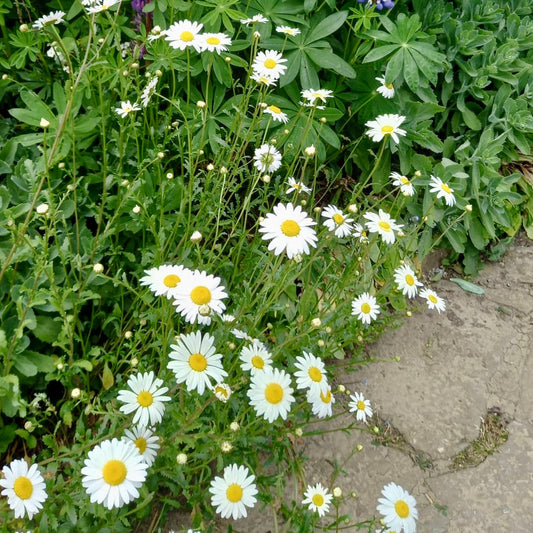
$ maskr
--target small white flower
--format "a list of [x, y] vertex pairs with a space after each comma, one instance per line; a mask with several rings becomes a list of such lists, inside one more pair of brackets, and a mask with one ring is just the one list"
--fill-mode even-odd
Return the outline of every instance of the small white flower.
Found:
[[367, 213], [363, 216], [369, 221], [365, 223], [368, 229], [372, 233], [379, 233], [385, 243], [392, 244], [395, 242], [395, 235], [394, 231], [399, 231], [403, 226], [403, 224], [396, 224], [395, 219], [392, 219], [389, 214], [379, 208], [379, 214], [371, 213]]
[[315, 105], [317, 101], [322, 101], [320, 102], [326, 103], [326, 99], [333, 97], [333, 91], [325, 89], [308, 89], [301, 91], [301, 96], [306, 100], [309, 105]]
[[370, 324], [372, 320], [375, 320], [380, 312], [380, 306], [376, 302], [376, 298], [365, 291], [364, 293], [352, 301], [352, 315], [354, 315], [365, 324]]
[[170, 46], [175, 49], [184, 50], [189, 47], [193, 47], [197, 52], [201, 52], [203, 44], [200, 35], [203, 25], [199, 23], [190, 21], [186, 19], [174, 23], [166, 30], [163, 31]]
[[288, 118], [286, 114], [278, 107], [274, 105], [268, 105], [264, 110], [265, 113], [270, 114], [273, 118], [273, 120], [278, 122], [287, 123], [289, 119]]
[[302, 502], [303, 505], [307, 504], [309, 509], [318, 513], [320, 517], [324, 516], [329, 510], [329, 505], [333, 497], [333, 495], [329, 493], [327, 488], [322, 486], [320, 482], [313, 486], [308, 486], [306, 491], [304, 494], [304, 499]]
[[201, 51], [205, 51], [216, 52], [219, 54], [223, 51], [227, 51], [227, 47], [231, 45], [232, 41], [226, 34], [222, 33], [205, 33], [200, 35], [200, 45]]
[[397, 172], [392, 172], [389, 178], [393, 180], [393, 185], [400, 188], [401, 193], [405, 196], [409, 196], [409, 197], [414, 195], [415, 191], [414, 187], [411, 182], [407, 177], [402, 175]]
[[139, 425], [130, 430], [131, 429], [126, 429], [124, 439], [132, 442], [136, 447], [143, 458], [145, 463], [150, 467], [154, 462], [160, 447], [159, 442], [159, 437], [150, 429]]
[[261, 76], [269, 77], [275, 79], [279, 79], [279, 77], [285, 73], [287, 66], [283, 64], [288, 61], [282, 57], [281, 53], [273, 50], [267, 50], [258, 53], [252, 65], [253, 72]]
[[404, 136], [406, 131], [398, 127], [402, 124], [406, 117], [395, 114], [385, 114], [383, 115], [379, 115], [375, 120], [366, 122], [366, 126], [370, 129], [365, 133], [375, 142], [379, 142], [384, 138], [390, 135], [395, 142], [399, 144], [399, 135]]
[[240, 20], [241, 24], [246, 25], [258, 23], [264, 23], [268, 22], [268, 19], [264, 16], [260, 14], [257, 14], [247, 19], [242, 19]]
[[303, 184], [302, 181], [298, 181], [293, 177], [289, 177], [287, 183], [285, 184], [289, 186], [290, 187], [286, 190], [286, 194], [290, 194], [292, 192], [297, 192], [298, 194], [303, 193], [309, 194], [311, 191], [311, 189]]
[[394, 97], [395, 91], [392, 83], [388, 84], [386, 83], [385, 78], [386, 77], [376, 77], [375, 79], [381, 83], [377, 90], [384, 98], [390, 99]]
[[36, 213], [40, 215], [44, 215], [48, 213], [49, 207], [49, 205], [45, 203], [41, 203], [43, 204], [39, 204], [36, 208]]
[[379, 504], [376, 509], [383, 515], [383, 519], [389, 531], [393, 531], [408, 533], [416, 533], [416, 521], [418, 518], [418, 512], [416, 508], [416, 500], [411, 494], [401, 487], [392, 482], [382, 489], [383, 498], [378, 499]]
[[260, 84], [267, 86], [275, 85], [278, 79], [278, 78], [266, 75], [264, 74], [254, 73], [249, 77], [253, 80]]
[[277, 26], [276, 28], [276, 32], [281, 33], [285, 33], [283, 34], [294, 36], [299, 34], [302, 32], [297, 28], [293, 28], [286, 26]]
[[356, 413], [356, 420], [366, 422], [367, 417], [373, 417], [373, 412], [370, 401], [364, 398], [363, 394], [356, 392], [350, 396], [349, 411]]
[[414, 298], [418, 291], [418, 287], [423, 285], [417, 278], [415, 273], [411, 267], [407, 265], [402, 265], [396, 269], [394, 275], [394, 279], [397, 285], [398, 285], [398, 289], [402, 291], [402, 293], [410, 298]]
[[437, 193], [437, 198], [444, 197], [446, 205], [451, 206], [455, 205], [456, 201], [455, 197], [453, 193], [454, 190], [451, 188], [438, 177], [431, 175], [430, 186], [431, 186], [430, 191], [431, 192]]
[[332, 393], [330, 387], [328, 386], [326, 391], [321, 392], [313, 391], [310, 388], [307, 392], [307, 400], [311, 405], [312, 409], [312, 413], [319, 418], [324, 418], [332, 416], [332, 406], [335, 402], [335, 398]]
[[137, 104], [132, 104], [129, 100], [125, 102], [121, 102], [120, 107], [116, 108], [115, 107], [115, 112], [121, 116], [123, 118], [124, 118], [131, 113], [137, 111], [138, 111], [142, 108]]
[[213, 391], [218, 400], [225, 403], [229, 400], [232, 394], [232, 389], [228, 384], [224, 383], [218, 383], [213, 387]]
[[337, 237], [342, 238], [350, 236], [353, 229], [351, 225], [353, 219], [346, 216], [338, 207], [329, 204], [322, 212], [322, 216], [326, 218], [324, 224], [330, 231], [334, 232]]
[[144, 89], [141, 95], [141, 104], [145, 109], [150, 101], [150, 100], [154, 93], [159, 79], [156, 75], [150, 78], [148, 83]]
[[241, 369], [244, 371], [250, 371], [252, 376], [256, 374], [256, 373], [264, 371], [266, 368], [270, 368], [272, 363], [272, 357], [270, 353], [263, 343], [256, 339], [254, 339], [251, 345], [242, 348], [240, 357], [241, 365]]
[[45, 26], [52, 25], [56, 25], [64, 22], [63, 17], [65, 17], [66, 13], [62, 11], [55, 11], [41, 17], [34, 22], [32, 26], [37, 29], [41, 29]]
[[426, 302], [429, 309], [436, 309], [440, 313], [441, 311], [445, 311], [446, 307], [444, 299], [438, 296], [436, 292], [428, 288], [424, 288], [419, 293], [421, 297], [426, 299]]
[[86, 12], [89, 14], [93, 14], [105, 11], [116, 4], [120, 4], [121, 0], [90, 0], [86, 2], [82, 2], [86, 7]]
[[282, 154], [273, 146], [268, 144], [264, 144], [259, 148], [255, 149], [254, 156], [254, 165], [259, 172], [265, 172], [270, 173], [274, 172], [280, 168], [282, 159]]
[[316, 155], [316, 148], [314, 145], [310, 145], [304, 149], [305, 154], [309, 157], [312, 157]]
[[294, 374], [296, 381], [296, 385], [298, 389], [308, 389], [313, 392], [325, 394], [329, 388], [324, 364], [323, 360], [311, 354], [304, 351], [302, 356], [297, 356], [296, 359], [295, 366], [298, 370]]

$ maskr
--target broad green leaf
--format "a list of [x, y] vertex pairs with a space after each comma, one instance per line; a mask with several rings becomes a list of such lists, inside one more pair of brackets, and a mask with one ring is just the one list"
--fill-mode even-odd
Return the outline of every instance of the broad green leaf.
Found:
[[52, 344], [57, 338], [61, 329], [60, 323], [56, 321], [51, 317], [44, 315], [36, 315], [36, 326], [33, 331], [33, 334], [40, 340], [47, 343]]
[[311, 88], [319, 87], [320, 83], [318, 75], [316, 70], [311, 61], [307, 60], [307, 56], [303, 55], [301, 58], [300, 67], [300, 80], [302, 88], [306, 89]]
[[309, 35], [306, 40], [307, 44], [317, 41], [331, 34], [343, 25], [348, 15], [348, 11], [340, 11], [327, 17], [323, 20], [315, 27], [310, 29]]
[[309, 48], [306, 53], [314, 63], [323, 68], [331, 69], [339, 74], [348, 78], [354, 78], [356, 74], [354, 69], [344, 60], [330, 51], [324, 51], [313, 48]]
[[322, 138], [329, 144], [338, 150], [340, 147], [340, 139], [336, 134], [329, 126], [325, 124], [321, 124], [320, 128], [318, 130], [318, 135]]
[[363, 63], [373, 62], [381, 59], [385, 57], [398, 49], [398, 45], [386, 45], [380, 46], [375, 48], [368, 53], [363, 59]]
[[107, 364], [106, 363], [103, 369], [102, 380], [102, 384], [104, 388], [104, 389], [108, 390], [110, 388], [114, 385], [114, 377], [112, 372]]
[[419, 85], [419, 70], [416, 62], [408, 49], [404, 50], [403, 73], [406, 82], [410, 89], [415, 93], [417, 92]]
[[404, 51], [405, 50], [401, 49], [391, 58], [387, 64], [385, 75], [385, 79], [393, 82], [398, 79], [401, 74], [403, 70], [404, 58]]
[[462, 289], [467, 292], [481, 295], [485, 294], [485, 290], [481, 287], [475, 284], [465, 280], [461, 278], [450, 278], [450, 281], [455, 283]]
[[84, 360], [77, 360], [73, 362], [73, 366], [79, 367], [89, 372], [92, 371], [93, 367], [92, 363], [90, 361]]

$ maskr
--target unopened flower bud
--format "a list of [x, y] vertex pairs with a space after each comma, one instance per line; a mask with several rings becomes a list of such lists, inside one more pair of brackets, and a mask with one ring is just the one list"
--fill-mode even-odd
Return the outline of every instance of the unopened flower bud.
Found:
[[172, 180], [174, 177], [174, 176], [173, 172], [168, 172], [167, 174], [166, 172], [166, 177], [168, 180]]
[[325, 346], [325, 341], [323, 339], [319, 339], [317, 342], [317, 345], [321, 348]]
[[214, 170], [214, 165], [211, 163], [209, 163], [206, 167], [207, 170], [210, 171]]
[[349, 212], [354, 214], [357, 213], [358, 209], [357, 205], [355, 204], [351, 204], [348, 206], [348, 210]]
[[322, 323], [320, 318], [316, 317], [311, 320], [311, 323], [312, 327], [317, 328], [319, 328], [320, 327]]
[[342, 496], [342, 490], [341, 488], [337, 486], [336, 488], [335, 486], [332, 492], [333, 492], [333, 496], [337, 498], [343, 497]]
[[220, 173], [224, 175], [227, 174], [228, 171], [226, 167], [224, 166], [223, 165], [220, 169]]
[[19, 31], [23, 33], [28, 32], [29, 30], [29, 28], [27, 24], [21, 24], [19, 27]]
[[132, 210], [134, 214], [139, 214], [141, 211], [141, 207], [138, 205], [136, 205]]
[[465, 206], [465, 210], [468, 212], [472, 212], [473, 207], [471, 206], [473, 205], [469, 204]]
[[134, 69], [138, 69], [139, 67], [139, 63], [135, 62], [134, 61], [131, 65], [131, 68]]
[[194, 231], [190, 238], [190, 241], [194, 243], [199, 243], [202, 239], [203, 236], [202, 235], [199, 231]]
[[361, 452], [363, 449], [363, 445], [361, 444], [357, 444], [356, 446], [356, 450], [357, 452]]
[[46, 119], [45, 118], [41, 118], [40, 123], [39, 122], [40, 127], [45, 128], [45, 129], [49, 127], [50, 126], [50, 122]]
[[199, 100], [198, 102], [197, 100], [196, 106], [201, 109], [205, 108], [206, 106], [206, 102], [201, 100]]
[[48, 204], [44, 203], [42, 203], [36, 207], [36, 210], [37, 214], [42, 215], [44, 215], [48, 213], [49, 208]]
[[187, 455], [183, 453], [179, 453], [176, 457], [176, 460], [179, 465], [185, 465], [187, 462]]
[[303, 432], [302, 428], [298, 427], [297, 427], [294, 432], [294, 433], [298, 438], [302, 437], [303, 433]]
[[222, 452], [224, 453], [228, 453], [233, 449], [233, 445], [228, 441], [223, 441], [220, 446]]
[[78, 399], [81, 395], [81, 390], [78, 388], [73, 388], [71, 392], [71, 397], [74, 399]]
[[232, 432], [236, 432], [239, 431], [240, 427], [239, 423], [235, 421], [231, 423], [229, 427]]
[[325, 124], [327, 121], [328, 120], [324, 117], [321, 117], [320, 120], [320, 122]]
[[327, 334], [331, 334], [332, 330], [333, 329], [329, 326], [326, 326], [325, 330]]
[[101, 274], [104, 270], [104, 268], [103, 264], [99, 263], [97, 263], [93, 265], [93, 272], [97, 274]]
[[165, 156], [164, 152], [161, 151], [157, 153], [157, 156], [159, 159], [163, 159]]
[[59, 170], [60, 169], [64, 169], [65, 168], [65, 164], [64, 162], [60, 162], [58, 165]]
[[211, 312], [211, 310], [210, 306], [206, 304], [201, 304], [198, 309], [198, 313], [202, 316], [209, 316]]
[[270, 183], [271, 179], [271, 176], [269, 175], [263, 175], [261, 178], [263, 182], [267, 184]]
[[316, 149], [314, 145], [309, 145], [311, 146], [306, 147], [304, 151], [307, 156], [309, 157], [313, 157], [316, 153]]
[[130, 339], [133, 337], [133, 332], [129, 330], [124, 333], [124, 335], [125, 339], [129, 340]]
[[131, 362], [130, 360], [130, 365], [133, 367], [137, 367], [137, 366], [139, 362], [137, 358], [132, 358]]

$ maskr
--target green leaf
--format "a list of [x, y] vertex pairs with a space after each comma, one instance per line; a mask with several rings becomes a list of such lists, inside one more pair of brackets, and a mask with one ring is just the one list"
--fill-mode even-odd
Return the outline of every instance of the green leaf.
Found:
[[419, 71], [418, 66], [415, 60], [408, 49], [404, 53], [403, 70], [403, 74], [406, 82], [410, 89], [415, 93], [417, 92], [419, 85]]
[[307, 54], [314, 63], [323, 68], [331, 69], [339, 74], [348, 78], [354, 78], [356, 75], [355, 70], [344, 60], [330, 51], [324, 51], [310, 47], [306, 52]]
[[311, 29], [307, 39], [306, 40], [306, 44], [312, 43], [321, 39], [333, 33], [344, 24], [348, 14], [348, 11], [340, 11], [327, 17], [323, 20], [315, 27]]
[[308, 59], [304, 54], [301, 58], [300, 69], [300, 80], [302, 88], [312, 88], [320, 86], [319, 78], [317, 72], [312, 63]]
[[479, 295], [485, 294], [485, 290], [481, 287], [475, 284], [465, 280], [461, 278], [450, 278], [450, 280], [458, 285], [462, 289], [467, 292], [477, 294], [481, 294]]
[[36, 318], [36, 325], [33, 331], [34, 335], [40, 340], [47, 343], [52, 344], [54, 340], [56, 340], [61, 330], [61, 325], [51, 317], [43, 315], [37, 315]]
[[363, 60], [363, 63], [373, 62], [381, 59], [385, 57], [398, 49], [398, 45], [386, 45], [380, 46], [375, 48], [368, 53]]
[[106, 363], [103, 369], [102, 380], [102, 384], [105, 390], [107, 390], [113, 386], [114, 384], [114, 377], [112, 372]]
[[93, 367], [92, 363], [90, 361], [84, 360], [78, 360], [73, 362], [73, 366], [82, 368], [83, 369], [89, 372], [92, 371]]
[[398, 79], [401, 74], [403, 69], [404, 57], [404, 51], [405, 50], [401, 49], [390, 59], [387, 65], [385, 73], [385, 79], [393, 82]]

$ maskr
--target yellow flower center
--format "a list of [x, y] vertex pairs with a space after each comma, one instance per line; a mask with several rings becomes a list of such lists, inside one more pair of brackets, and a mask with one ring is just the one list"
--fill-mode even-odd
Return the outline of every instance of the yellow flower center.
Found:
[[206, 38], [206, 42], [211, 45], [217, 45], [221, 43], [221, 40], [218, 38], [213, 36]]
[[191, 369], [198, 372], [202, 372], [206, 369], [207, 365], [207, 361], [204, 355], [200, 353], [193, 353], [189, 358], [188, 362]]
[[172, 288], [176, 287], [181, 280], [179, 276], [175, 274], [168, 274], [163, 280], [163, 284], [167, 287]]
[[242, 498], [243, 494], [243, 490], [241, 486], [237, 484], [232, 484], [227, 488], [226, 492], [226, 496], [229, 501], [233, 503], [239, 502]]
[[141, 391], [138, 395], [137, 397], [137, 401], [140, 406], [144, 407], [148, 407], [152, 405], [153, 403], [153, 395], [148, 391]]
[[365, 314], [371, 313], [370, 312], [371, 310], [371, 306], [366, 302], [361, 305], [361, 311]]
[[385, 86], [388, 88], [389, 89], [393, 89], [393, 85], [392, 83]]
[[211, 300], [211, 292], [207, 287], [203, 286], [197, 286], [191, 291], [190, 296], [192, 301], [198, 306], [208, 304]]
[[30, 498], [33, 492], [33, 484], [28, 478], [24, 476], [20, 476], [15, 480], [14, 484], [13, 489], [15, 493], [20, 499], [25, 500]]
[[328, 390], [328, 391], [325, 396], [321, 391], [320, 396], [320, 397], [323, 402], [324, 403], [329, 404], [331, 401], [332, 397], [331, 390]]
[[406, 518], [410, 515], [410, 510], [408, 505], [405, 501], [401, 500], [398, 500], [395, 504], [395, 510], [397, 514], [400, 518]]
[[145, 438], [141, 437], [139, 437], [135, 440], [135, 444], [141, 454], [143, 454], [145, 451], [147, 447], [147, 443]]
[[275, 114], [281, 114], [281, 109], [278, 107], [274, 105], [271, 105], [267, 108]]
[[309, 377], [315, 382], [320, 382], [322, 379], [322, 374], [319, 368], [313, 366], [309, 368], [308, 373]]
[[271, 69], [275, 68], [277, 64], [275, 60], [271, 58], [269, 58], [265, 60], [264, 65], [266, 68]]
[[380, 229], [381, 229], [386, 232], [390, 232], [391, 230], [391, 226], [388, 222], [384, 221], [379, 221], [378, 225]]
[[127, 473], [126, 467], [122, 461], [118, 460], [109, 460], [104, 466], [102, 472], [103, 478], [106, 483], [114, 486], [119, 485], [125, 480]]
[[265, 397], [268, 402], [272, 404], [278, 404], [283, 398], [284, 393], [282, 387], [277, 383], [271, 383], [266, 386], [265, 391]]
[[408, 274], [405, 277], [405, 283], [406, 281], [407, 285], [412, 286], [415, 284], [415, 281], [412, 275]]
[[216, 386], [215, 389], [215, 393], [224, 396], [226, 399], [228, 396], [228, 392], [224, 387], [220, 386]]
[[453, 192], [452, 191], [450, 187], [447, 184], [443, 183], [441, 185], [441, 189], [445, 192], [449, 194]]
[[400, 179], [401, 183], [405, 185], [410, 185], [410, 181], [405, 176], [401, 176]]
[[394, 130], [393, 126], [387, 125], [383, 125], [381, 129], [382, 133], [387, 134], [389, 134], [393, 132]]
[[429, 294], [428, 297], [428, 298], [433, 304], [437, 304], [438, 303], [438, 299], [433, 294]]
[[341, 215], [337, 213], [335, 213], [332, 218], [337, 225], [341, 225], [344, 221], [344, 217]]
[[317, 92], [313, 92], [315, 93], [312, 93], [312, 95], [315, 99], [319, 99], [323, 100], [323, 96], [322, 93]]
[[262, 369], [264, 367], [265, 363], [263, 359], [263, 358], [258, 355], [254, 355], [251, 359], [251, 362], [253, 367], [258, 369]]
[[360, 400], [359, 400], [356, 405], [357, 405], [357, 409], [360, 410], [364, 411], [366, 406], [365, 405], [364, 401]]
[[281, 230], [284, 235], [288, 237], [294, 237], [299, 235], [300, 233], [300, 227], [298, 223], [296, 221], [288, 219], [284, 221], [281, 225]]
[[193, 41], [194, 37], [193, 33], [192, 33], [189, 31], [185, 31], [181, 33], [180, 38], [182, 41], [187, 42]]
[[316, 494], [312, 496], [312, 501], [315, 506], [320, 507], [324, 504], [324, 497], [320, 494]]

